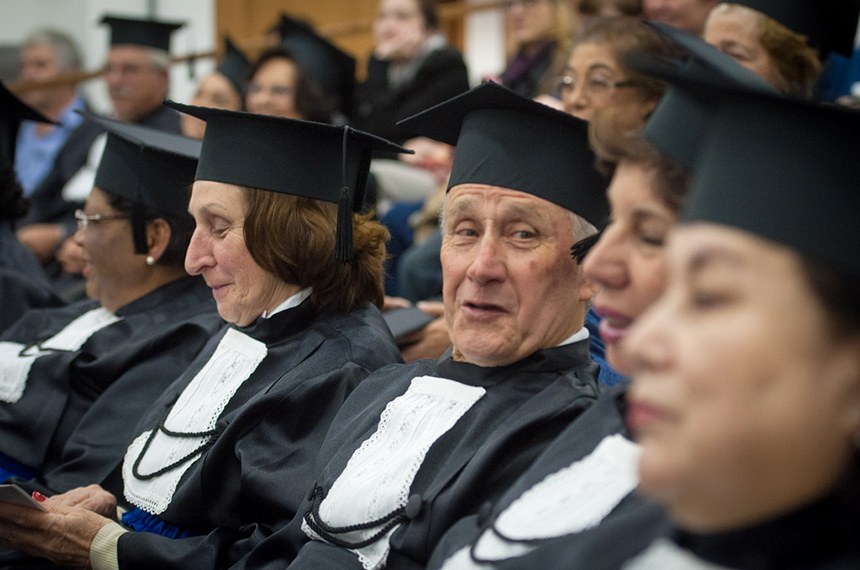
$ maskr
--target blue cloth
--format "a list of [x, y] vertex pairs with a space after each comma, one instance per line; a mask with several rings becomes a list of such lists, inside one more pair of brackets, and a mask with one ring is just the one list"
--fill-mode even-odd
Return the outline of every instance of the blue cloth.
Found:
[[409, 201], [394, 204], [387, 214], [379, 220], [389, 230], [390, 238], [388, 245], [388, 257], [385, 262], [385, 294], [396, 296], [401, 295], [396, 279], [398, 265], [401, 255], [413, 245], [413, 231], [409, 223], [409, 217], [423, 206], [423, 201]]
[[178, 527], [170, 524], [153, 515], [138, 508], [136, 508], [123, 514], [122, 519], [122, 524], [138, 532], [148, 532], [175, 539], [185, 538], [195, 536], [199, 536], [199, 534]]
[[14, 460], [2, 453], [0, 453], [0, 483], [2, 483], [13, 477], [28, 480], [37, 477], [38, 473], [34, 470]]
[[591, 345], [590, 352], [593, 360], [600, 365], [600, 370], [597, 378], [601, 384], [610, 387], [629, 381], [627, 377], [614, 370], [608, 363], [605, 358], [605, 342], [599, 337], [598, 327], [600, 318], [593, 309], [589, 309], [585, 317], [585, 326], [590, 335]]
[[31, 121], [23, 121], [19, 129], [17, 140], [15, 163], [15, 169], [24, 191], [25, 196], [30, 196], [50, 171], [59, 152], [72, 132], [85, 120], [82, 116], [74, 112], [77, 108], [82, 110], [86, 107], [81, 96], [76, 96], [63, 112], [60, 118], [60, 124], [50, 130], [47, 134], [40, 136], [37, 132], [38, 123]]
[[853, 53], [850, 59], [840, 54], [832, 53], [827, 60], [818, 83], [816, 97], [822, 100], [831, 101], [841, 96], [851, 94], [852, 87], [856, 82], [860, 82], [860, 48]]

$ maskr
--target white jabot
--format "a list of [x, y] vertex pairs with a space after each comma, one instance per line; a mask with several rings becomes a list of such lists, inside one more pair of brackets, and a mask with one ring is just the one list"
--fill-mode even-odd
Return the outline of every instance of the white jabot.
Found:
[[23, 396], [30, 370], [36, 359], [54, 351], [77, 351], [96, 332], [123, 319], [100, 307], [83, 314], [72, 321], [57, 334], [38, 345], [30, 347], [15, 342], [0, 342], [0, 401], [15, 403]]
[[[320, 505], [319, 513], [322, 521], [331, 526], [343, 527], [378, 519], [406, 505], [412, 483], [431, 446], [455, 425], [458, 421], [486, 392], [484, 388], [466, 385], [452, 380], [428, 376], [413, 378], [407, 392], [388, 403], [381, 415], [376, 432], [356, 450]], [[383, 538], [364, 548], [352, 550], [366, 570], [384, 567], [388, 555], [390, 535], [396, 530], [396, 525]], [[346, 533], [343, 538], [352, 542], [368, 539], [378, 529], [371, 529]], [[304, 522], [302, 528], [310, 538], [321, 539]]]
[[587, 329], [584, 327], [578, 331], [559, 344], [558, 346], [563, 346], [577, 342], [583, 340], [590, 338], [590, 335]]
[[[169, 412], [163, 424], [165, 429], [177, 433], [204, 433], [213, 430], [220, 415], [237, 390], [251, 375], [267, 355], [267, 348], [265, 344], [243, 333], [231, 328], [227, 332], [208, 361], [183, 391]], [[127, 450], [122, 468], [125, 496], [129, 502], [151, 514], [161, 514], [169, 506], [181, 477], [201, 456], [193, 454], [209, 442], [213, 436], [191, 437], [170, 436], [158, 429], [155, 434], [148, 430], [134, 440]], [[154, 473], [186, 457], [190, 460], [153, 478], [142, 480], [133, 475], [133, 464], [140, 459], [139, 474], [146, 475]]]

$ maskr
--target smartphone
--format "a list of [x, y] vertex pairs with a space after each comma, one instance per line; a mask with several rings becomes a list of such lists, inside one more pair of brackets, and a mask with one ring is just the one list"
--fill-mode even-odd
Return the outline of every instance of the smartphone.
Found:
[[0, 487], [0, 502], [10, 503], [33, 508], [46, 512], [48, 511], [41, 503], [32, 498], [30, 494], [16, 484], [2, 484]]

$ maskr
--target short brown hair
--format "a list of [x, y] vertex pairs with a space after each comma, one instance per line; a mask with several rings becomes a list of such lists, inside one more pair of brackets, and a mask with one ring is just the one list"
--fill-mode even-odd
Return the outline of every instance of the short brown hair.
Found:
[[303, 288], [312, 287], [311, 301], [319, 312], [345, 313], [371, 302], [381, 307], [383, 300], [383, 264], [386, 254], [385, 244], [389, 235], [387, 230], [368, 215], [353, 214], [353, 236], [354, 258], [350, 264], [339, 263], [334, 257], [337, 220], [337, 204], [269, 191], [245, 188], [247, 210], [244, 223], [244, 235], [247, 248], [258, 265], [286, 282]]
[[600, 11], [604, 6], [609, 5], [619, 11], [622, 15], [629, 16], [640, 16], [642, 13], [642, 0], [580, 0], [579, 9], [580, 14], [589, 15], [598, 15]]
[[635, 163], [653, 172], [654, 192], [675, 214], [679, 214], [691, 184], [690, 175], [668, 157], [659, 151], [646, 141], [638, 128], [631, 128], [619, 119], [621, 115], [609, 111], [596, 116], [589, 126], [589, 138], [602, 170], [610, 169], [623, 160]]
[[796, 33], [775, 20], [759, 12], [758, 25], [759, 41], [768, 53], [785, 83], [785, 92], [791, 95], [808, 98], [812, 96], [814, 87], [821, 70], [821, 64], [816, 50], [808, 45], [804, 36]]

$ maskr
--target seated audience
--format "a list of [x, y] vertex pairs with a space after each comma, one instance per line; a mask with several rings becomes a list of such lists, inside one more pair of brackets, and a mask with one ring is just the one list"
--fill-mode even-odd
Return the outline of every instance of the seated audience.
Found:
[[231, 558], [241, 554], [250, 535], [272, 532], [295, 515], [312, 482], [314, 459], [332, 419], [346, 396], [373, 370], [399, 361], [395, 344], [375, 305], [381, 304], [385, 229], [360, 211], [369, 157], [375, 148], [397, 148], [388, 141], [344, 127], [168, 103], [172, 107], [208, 121], [189, 207], [197, 225], [185, 258], [188, 271], [207, 280], [221, 316], [230, 323], [212, 339], [188, 369], [143, 412], [122, 467], [124, 500], [134, 507], [123, 516], [124, 527], [114, 522], [116, 499], [99, 488], [77, 489], [47, 500], [52, 510], [35, 522], [51, 546], [43, 552], [24, 537], [10, 546], [68, 565], [100, 565], [106, 560], [115, 567], [224, 567]]

